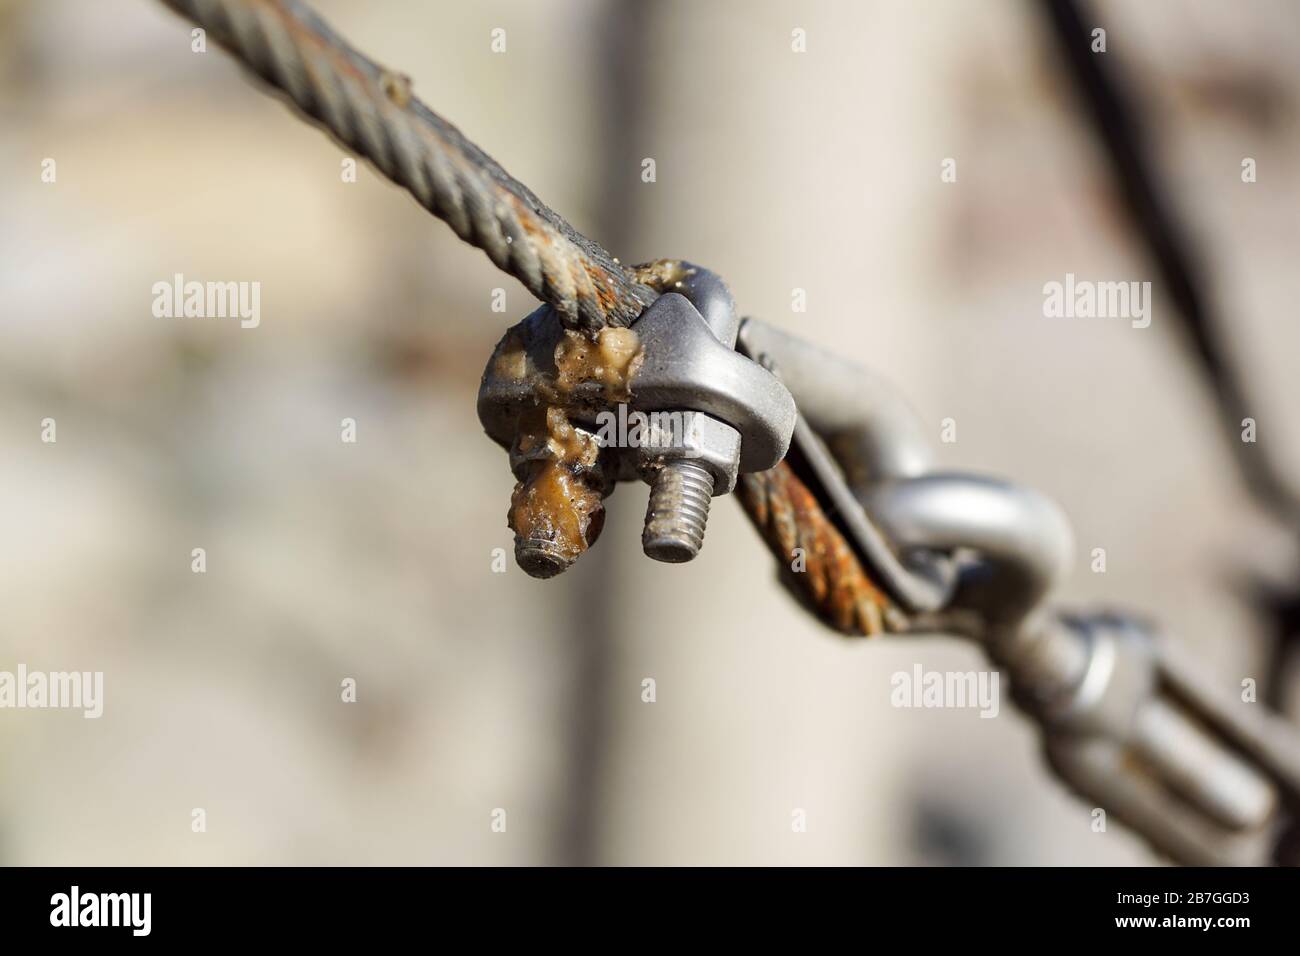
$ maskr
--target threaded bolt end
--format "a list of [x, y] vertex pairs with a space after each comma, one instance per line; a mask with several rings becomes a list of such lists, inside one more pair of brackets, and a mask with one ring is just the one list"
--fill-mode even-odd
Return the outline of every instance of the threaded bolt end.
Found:
[[567, 555], [552, 541], [541, 539], [528, 539], [516, 538], [515, 549], [516, 562], [525, 573], [534, 578], [544, 579], [553, 577], [568, 569], [573, 563], [573, 559]]
[[664, 464], [651, 487], [642, 540], [645, 554], [655, 560], [673, 563], [687, 562], [697, 556], [702, 547], [714, 483], [712, 472], [697, 463], [688, 461], [678, 461]]

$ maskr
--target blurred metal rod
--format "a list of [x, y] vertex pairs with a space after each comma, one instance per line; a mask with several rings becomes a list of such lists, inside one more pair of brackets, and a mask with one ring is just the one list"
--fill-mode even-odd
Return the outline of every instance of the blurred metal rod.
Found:
[[413, 96], [408, 77], [381, 67], [351, 47], [300, 0], [161, 0], [206, 30], [208, 35], [268, 83], [284, 92], [301, 113], [334, 136], [344, 146], [368, 158], [385, 176], [411, 193], [423, 207], [448, 223], [461, 239], [485, 251], [494, 264], [520, 281], [537, 298], [555, 307], [566, 326], [592, 333], [607, 325], [628, 326], [658, 294], [634, 280], [605, 249], [583, 236], [454, 127]]

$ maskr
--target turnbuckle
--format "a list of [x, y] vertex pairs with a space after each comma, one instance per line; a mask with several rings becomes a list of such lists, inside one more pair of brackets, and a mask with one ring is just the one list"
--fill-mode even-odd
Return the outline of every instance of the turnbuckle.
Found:
[[672, 291], [665, 291], [628, 329], [604, 328], [594, 339], [563, 328], [553, 308], [542, 306], [505, 333], [486, 366], [478, 394], [478, 416], [488, 436], [508, 450], [517, 482], [509, 513], [518, 564], [533, 577], [550, 577], [568, 568], [596, 539], [603, 524], [603, 501], [619, 481], [642, 480], [651, 486], [642, 543], [645, 554], [659, 561], [680, 562], [692, 560], [702, 546], [711, 498], [732, 492], [739, 474], [770, 469], [786, 455], [797, 415], [791, 393], [769, 371], [735, 350], [739, 322], [730, 292], [717, 274], [685, 262], [672, 265]]
[[[1127, 614], [1055, 614], [1018, 637], [1025, 649], [1017, 656], [1026, 690], [1038, 690], [1037, 699], [1023, 701], [1043, 725], [1045, 752], [1052, 767], [1070, 786], [1145, 836], [1156, 848], [1182, 863], [1207, 866], [1284, 864], [1297, 866], [1296, 814], [1300, 806], [1300, 742], [1293, 727], [1245, 694], [1238, 698], [1216, 692], [1147, 623]], [[1056, 666], [1047, 666], [1043, 651], [1057, 658]], [[1054, 683], [1055, 692], [1041, 693]]]

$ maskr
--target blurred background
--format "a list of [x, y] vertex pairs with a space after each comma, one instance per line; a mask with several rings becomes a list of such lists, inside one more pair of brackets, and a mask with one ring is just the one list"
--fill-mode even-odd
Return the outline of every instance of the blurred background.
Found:
[[[535, 307], [525, 291], [363, 163], [356, 184], [341, 180], [342, 150], [249, 82], [222, 51], [190, 52], [190, 26], [151, 0], [0, 0], [0, 669], [104, 671], [104, 717], [69, 711], [0, 711], [0, 862], [7, 864], [1153, 864], [1158, 858], [1118, 825], [1094, 834], [1089, 811], [1046, 772], [1033, 728], [1005, 701], [1000, 718], [890, 707], [891, 673], [983, 668], [978, 649], [947, 638], [846, 641], [822, 629], [776, 586], [771, 559], [734, 501], [715, 504], [705, 551], [688, 567], [654, 564], [639, 553], [645, 488], [620, 488], [599, 545], [569, 573], [548, 583], [492, 570], [492, 549], [513, 547], [505, 518], [512, 482], [504, 453], [482, 434], [473, 409], [479, 374], [502, 330]], [[1255, 591], [1260, 574], [1294, 574], [1293, 538], [1263, 518], [1234, 471], [1233, 449], [1158, 281], [1152, 323], [1044, 320], [1042, 285], [1065, 276], [1156, 280], [1039, 5], [1023, 0], [985, 2], [426, 2], [317, 0], [316, 8], [361, 51], [412, 77], [416, 93], [623, 262], [683, 256], [724, 274], [742, 308], [885, 371], [929, 424], [956, 419], [958, 442], [939, 446], [943, 465], [1009, 475], [1055, 497], [1075, 524], [1077, 563], [1060, 601], [1124, 606], [1156, 617], [1228, 694], [1248, 675], [1277, 688], [1276, 617]], [[1286, 1], [1097, 3], [1094, 15], [1142, 102], [1142, 131], [1206, 267], [1204, 277], [1250, 391], [1262, 451], [1300, 476], [1299, 296], [1300, 11]], [[261, 282], [261, 324], [152, 316], [152, 284], [180, 272], [188, 279]], [[1242, 158], [1258, 161], [1258, 183], [1242, 183]], [[40, 441], [42, 419], [57, 420], [57, 444]], [[357, 420], [356, 444], [340, 441], [341, 419]], [[957, 183], [940, 182], [943, 159], [957, 159]], [[191, 550], [206, 549], [207, 573], [191, 573]], [[496, 287], [507, 289], [507, 315], [490, 311]], [[1088, 568], [1095, 547], [1108, 552], [1104, 575]], [[657, 182], [641, 182], [644, 157], [656, 159]], [[492, 29], [506, 30], [506, 53], [491, 52]], [[791, 832], [793, 809], [807, 812], [807, 833]], [[57, 182], [41, 182], [43, 159], [57, 161]], [[356, 680], [357, 703], [340, 701], [344, 679]], [[792, 290], [806, 290], [807, 313], [792, 312]], [[657, 702], [642, 703], [643, 679], [656, 680]], [[191, 831], [193, 809], [206, 810], [207, 832]]]

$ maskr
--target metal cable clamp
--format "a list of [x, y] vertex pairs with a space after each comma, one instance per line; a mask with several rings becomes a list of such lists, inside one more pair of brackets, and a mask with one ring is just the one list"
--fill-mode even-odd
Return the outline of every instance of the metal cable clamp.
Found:
[[552, 307], [539, 308], [506, 333], [486, 366], [478, 395], [478, 416], [487, 434], [508, 451], [517, 482], [509, 517], [520, 567], [534, 576], [549, 577], [566, 569], [595, 539], [603, 522], [603, 500], [620, 481], [643, 480], [651, 486], [643, 539], [645, 553], [660, 561], [679, 562], [692, 559], [701, 549], [711, 497], [731, 493], [740, 474], [770, 469], [786, 455], [795, 423], [795, 404], [788, 390], [769, 371], [734, 349], [739, 323], [730, 291], [716, 274], [688, 263], [671, 263], [671, 286], [627, 329], [604, 328], [594, 338], [563, 327]]

